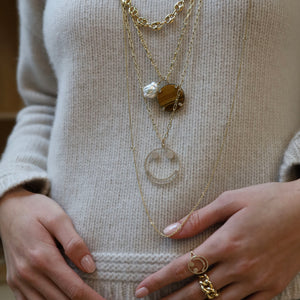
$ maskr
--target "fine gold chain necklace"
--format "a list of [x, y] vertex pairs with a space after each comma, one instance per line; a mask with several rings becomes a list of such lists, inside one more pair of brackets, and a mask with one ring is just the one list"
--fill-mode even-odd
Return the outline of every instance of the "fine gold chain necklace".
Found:
[[[157, 84], [156, 82], [156, 88], [158, 88], [158, 86], [162, 81], [168, 82], [170, 76], [174, 69], [178, 54], [182, 45], [182, 42], [186, 32], [189, 19], [191, 15], [193, 7], [194, 7], [194, 0], [191, 0], [191, 2], [182, 26], [177, 44], [177, 46], [174, 52], [167, 75], [162, 75], [156, 62], [153, 57], [148, 45], [145, 40], [142, 32], [138, 26], [134, 23], [133, 23], [136, 29], [141, 43], [146, 53], [160, 80]], [[150, 94], [148, 89], [147, 88], [149, 85], [143, 89], [145, 98], [149, 98], [151, 99], [155, 97], [157, 93], [157, 90], [150, 89]]]
[[[153, 228], [160, 236], [168, 238], [172, 237], [174, 235], [180, 231], [189, 219], [192, 214], [198, 207], [202, 201], [206, 194], [212, 182], [218, 166], [220, 162], [226, 139], [228, 135], [229, 129], [232, 119], [233, 110], [235, 105], [237, 92], [238, 90], [241, 74], [242, 67], [244, 59], [246, 46], [246, 42], [248, 37], [248, 29], [250, 21], [252, 6], [252, 0], [249, 0], [246, 19], [244, 26], [244, 31], [242, 39], [243, 40], [240, 61], [238, 71], [233, 98], [230, 106], [230, 110], [228, 118], [226, 124], [220, 148], [217, 155], [217, 158], [213, 166], [212, 171], [208, 178], [208, 181], [204, 188], [198, 201], [191, 210], [180, 225], [176, 230], [176, 231], [168, 235], [164, 234], [157, 226], [154, 222], [151, 216], [144, 196], [139, 174], [138, 169], [135, 144], [135, 139], [133, 135], [133, 124], [131, 112], [130, 92], [129, 85], [128, 55], [127, 47], [126, 32], [125, 23], [124, 26], [124, 44], [125, 42], [124, 52], [126, 60], [125, 66], [126, 68], [127, 92], [128, 102], [128, 110], [130, 131], [131, 147], [133, 155], [134, 164], [137, 181], [143, 204], [146, 213], [150, 223]], [[123, 13], [123, 19], [125, 16]]]
[[[171, 149], [166, 146], [166, 141], [169, 135], [170, 130], [171, 130], [175, 112], [181, 95], [181, 87], [184, 81], [191, 56], [193, 43], [198, 25], [200, 15], [202, 7], [203, 0], [199, 0], [199, 4], [195, 19], [193, 26], [192, 33], [186, 58], [183, 71], [181, 74], [181, 78], [179, 86], [175, 96], [175, 101], [172, 108], [172, 113], [171, 113], [165, 134], [162, 137], [159, 132], [158, 126], [155, 121], [152, 111], [148, 102], [145, 97], [143, 97], [147, 110], [150, 119], [151, 119], [154, 130], [157, 136], [161, 142], [162, 148], [158, 148], [151, 151], [146, 158], [144, 165], [145, 170], [148, 177], [151, 181], [157, 184], [167, 184], [171, 182], [179, 176], [181, 169], [181, 163], [178, 155]], [[170, 175], [164, 178], [160, 178], [152, 174], [150, 170], [150, 166], [152, 162], [159, 159], [161, 157], [166, 157], [167, 160], [174, 163], [172, 164], [177, 166], [176, 167], [175, 171]], [[131, 36], [131, 32], [129, 28], [128, 18], [123, 5], [122, 5], [123, 9], [123, 16], [124, 28], [126, 30], [128, 37], [128, 41], [134, 63], [135, 69], [137, 74], [138, 80], [141, 90], [143, 90], [143, 84], [140, 73], [140, 69], [137, 61], [137, 57], [134, 48], [133, 44], [133, 40]]]
[[147, 18], [141, 17], [140, 18], [138, 10], [131, 2], [131, 0], [122, 0], [122, 2], [127, 9], [128, 7], [128, 11], [134, 23], [138, 26], [147, 27], [154, 30], [160, 30], [164, 25], [171, 24], [175, 19], [179, 13], [183, 10], [185, 2], [184, 0], [178, 1], [174, 6], [174, 7], [173, 11], [164, 18], [164, 20], [160, 21], [151, 22], [146, 19]]
[[[141, 72], [137, 60], [137, 56], [134, 47], [130, 29], [129, 27], [127, 15], [123, 13], [124, 21], [124, 26], [125, 26], [128, 38], [129, 46], [131, 50], [131, 54], [134, 64], [138, 79], [139, 84], [142, 91], [144, 84], [142, 80]], [[198, 9], [196, 18], [193, 26], [193, 30], [191, 39], [186, 58], [183, 72], [181, 73], [179, 86], [181, 87], [184, 81], [184, 80], [191, 55], [193, 43], [201, 11], [202, 5], [202, 0], [200, 2]], [[159, 132], [158, 127], [154, 120], [151, 109], [144, 96], [145, 103], [149, 114], [153, 124], [153, 126], [158, 137], [161, 141], [163, 145], [166, 140], [172, 125], [172, 121], [174, 117], [174, 113], [176, 109], [173, 108], [169, 123], [167, 131], [162, 138]], [[173, 59], [171, 63], [170, 70], [173, 69], [174, 64], [176, 60]], [[174, 54], [174, 59], [177, 55], [178, 53]], [[168, 81], [168, 77], [164, 78]], [[169, 75], [170, 71], [169, 71], [167, 76]], [[178, 45], [177, 49], [180, 47]]]

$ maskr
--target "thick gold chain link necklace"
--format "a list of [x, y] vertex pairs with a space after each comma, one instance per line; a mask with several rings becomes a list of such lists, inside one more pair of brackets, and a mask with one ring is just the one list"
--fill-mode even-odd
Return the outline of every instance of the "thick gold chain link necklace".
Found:
[[128, 10], [129, 13], [134, 23], [138, 26], [147, 27], [154, 30], [160, 30], [164, 25], [171, 24], [175, 19], [179, 13], [183, 10], [185, 2], [184, 0], [178, 1], [174, 6], [174, 7], [173, 11], [164, 18], [164, 20], [151, 22], [146, 19], [147, 18], [141, 17], [140, 18], [139, 13], [137, 8], [132, 4], [131, 0], [122, 0], [122, 2]]
[[[193, 44], [199, 21], [203, 0], [199, 0], [199, 4], [193, 26], [192, 33], [185, 61], [183, 70], [180, 77], [180, 83], [178, 87], [177, 85], [174, 99], [171, 105], [172, 109], [171, 113], [165, 134], [161, 136], [151, 109], [146, 97], [143, 97], [148, 114], [155, 132], [158, 138], [161, 142], [162, 147], [152, 150], [148, 155], [145, 160], [144, 166], [146, 174], [150, 181], [157, 184], [168, 184], [177, 178], [181, 171], [181, 163], [178, 155], [173, 150], [166, 146], [166, 141], [169, 135], [169, 133], [172, 127], [173, 121], [182, 93], [182, 86], [184, 81], [191, 56]], [[143, 84], [137, 59], [129, 26], [128, 19], [124, 6], [122, 6], [123, 10], [123, 21], [124, 29], [127, 33], [129, 46], [131, 50], [131, 54], [136, 72], [139, 84], [143, 93]], [[155, 175], [151, 172], [150, 167], [153, 161], [156, 161], [163, 157], [164, 157], [175, 166], [175, 170], [168, 176], [162, 178]], [[187, 26], [187, 20], [195, 3], [192, 2], [182, 30], [182, 34]], [[173, 67], [174, 59], [171, 63], [171, 70]], [[165, 98], [169, 98], [171, 96], [167, 94]], [[170, 87], [169, 83], [165, 86]], [[176, 51], [174, 56], [177, 56]], [[181, 40], [178, 44], [182, 43]], [[180, 40], [182, 38], [181, 34]]]
[[[133, 120], [131, 112], [130, 92], [129, 83], [128, 56], [126, 33], [125, 20], [123, 19], [124, 24], [124, 41], [125, 45], [124, 47], [126, 74], [127, 87], [128, 109], [130, 132], [131, 148], [133, 155], [134, 164], [137, 181], [143, 205], [148, 218], [150, 223], [153, 228], [160, 236], [168, 238], [172, 237], [174, 235], [180, 231], [189, 219], [193, 212], [198, 208], [205, 196], [214, 178], [217, 168], [219, 165], [224, 147], [229, 131], [232, 119], [233, 112], [236, 101], [237, 91], [238, 91], [244, 57], [245, 56], [246, 42], [248, 38], [248, 30], [251, 16], [252, 4], [252, 0], [249, 0], [248, 8], [247, 11], [246, 20], [244, 23], [244, 30], [242, 38], [242, 46], [239, 65], [233, 98], [230, 106], [230, 110], [228, 118], [226, 124], [220, 148], [217, 155], [217, 158], [214, 164], [211, 172], [208, 178], [208, 181], [203, 190], [198, 201], [192, 208], [178, 228], [171, 234], [167, 235], [160, 231], [151, 216], [149, 210], [148, 206], [145, 199], [139, 174], [136, 153], [135, 143], [135, 139], [133, 133]], [[123, 17], [125, 17], [124, 12]]]

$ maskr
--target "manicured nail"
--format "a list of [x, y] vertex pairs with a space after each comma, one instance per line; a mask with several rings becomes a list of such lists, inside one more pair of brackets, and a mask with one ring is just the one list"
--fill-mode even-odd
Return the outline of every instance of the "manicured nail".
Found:
[[148, 289], [145, 287], [141, 287], [143, 288], [138, 289], [135, 294], [136, 297], [139, 298], [146, 297], [149, 293]]
[[174, 223], [166, 227], [163, 231], [163, 232], [165, 235], [169, 235], [173, 233], [177, 230], [180, 225], [180, 223]]
[[89, 255], [87, 255], [83, 257], [81, 261], [81, 264], [84, 269], [87, 273], [93, 273], [95, 271], [96, 267], [95, 262], [94, 264], [93, 258]]

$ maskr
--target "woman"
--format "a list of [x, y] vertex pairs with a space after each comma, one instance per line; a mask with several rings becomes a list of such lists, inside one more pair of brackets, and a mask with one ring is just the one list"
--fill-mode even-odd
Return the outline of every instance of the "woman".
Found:
[[0, 229], [8, 270], [8, 282], [18, 299], [178, 299], [300, 299], [300, 245], [299, 144], [299, 80], [298, 21], [299, 1], [216, 1], [125, 1], [81, 1], [25, 0], [18, 3], [21, 23], [18, 75], [19, 90], [27, 106], [18, 114], [17, 123], [9, 139], [0, 167]]

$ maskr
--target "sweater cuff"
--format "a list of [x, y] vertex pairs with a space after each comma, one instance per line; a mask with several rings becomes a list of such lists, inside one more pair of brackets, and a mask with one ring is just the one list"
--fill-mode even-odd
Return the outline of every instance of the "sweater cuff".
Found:
[[29, 167], [21, 166], [11, 166], [10, 164], [10, 168], [9, 172], [5, 172], [1, 167], [0, 174], [0, 198], [7, 192], [19, 186], [23, 186], [26, 189], [32, 192], [37, 193], [44, 194], [48, 194], [50, 187], [50, 182], [45, 171], [33, 169]]
[[280, 168], [279, 177], [279, 181], [284, 182], [288, 181], [292, 181], [300, 178], [300, 130], [293, 138], [290, 143], [284, 154], [283, 160]]

